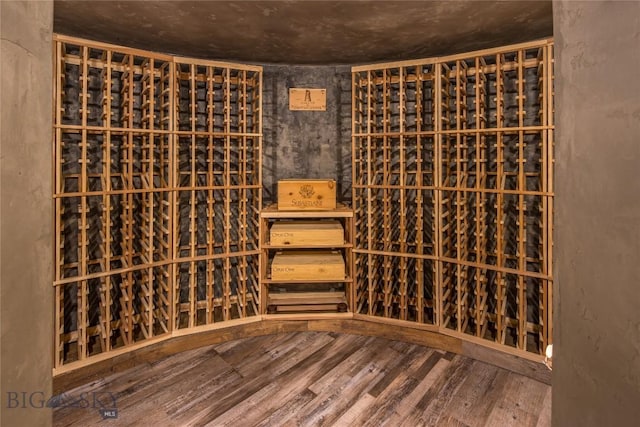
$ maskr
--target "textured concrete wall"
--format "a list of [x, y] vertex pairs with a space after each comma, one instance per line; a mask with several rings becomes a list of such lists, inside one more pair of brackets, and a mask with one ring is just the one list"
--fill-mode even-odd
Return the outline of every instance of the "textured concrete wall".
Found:
[[551, 0], [515, 1], [388, 1], [370, 0], [348, 1], [309, 0], [271, 1], [72, 1], [56, 1], [55, 14], [55, 32], [164, 52], [172, 52], [187, 56], [247, 62], [290, 64], [341, 64], [364, 63], [435, 56], [492, 47], [550, 36], [552, 31]]
[[[266, 66], [264, 70], [263, 91], [263, 164], [264, 204], [275, 200], [277, 193], [277, 180], [287, 178], [335, 178], [338, 182], [338, 199], [344, 201], [351, 200], [351, 76], [350, 67], [342, 66], [337, 67], [331, 66], [314, 67], [308, 66]], [[293, 88], [326, 88], [327, 102], [327, 111], [289, 111], [289, 102], [288, 89]]]
[[52, 276], [52, 178], [51, 174], [52, 154], [52, 109], [51, 105], [52, 83], [51, 41], [53, 18], [53, 2], [12, 2], [2, 1], [0, 5], [1, 33], [0, 88], [2, 101], [0, 119], [0, 310], [1, 336], [0, 347], [1, 379], [0, 422], [1, 426], [46, 426], [51, 424], [51, 409], [39, 408], [51, 394], [53, 290], [51, 284]]
[[556, 279], [553, 391], [553, 423], [557, 426], [625, 426], [638, 425], [640, 414], [640, 183], [638, 176], [640, 156], [640, 2], [579, 2], [563, 0], [554, 2], [554, 26], [556, 49], [556, 120], [557, 128], [556, 169]]

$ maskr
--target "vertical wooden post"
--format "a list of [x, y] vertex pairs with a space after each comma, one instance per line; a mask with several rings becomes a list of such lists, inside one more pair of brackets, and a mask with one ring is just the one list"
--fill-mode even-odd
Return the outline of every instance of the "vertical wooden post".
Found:
[[[463, 100], [461, 87], [462, 83], [461, 75], [462, 71], [460, 68], [463, 61], [457, 60], [455, 66], [455, 118], [457, 132], [455, 134], [456, 141], [455, 174], [455, 195], [456, 201], [455, 206], [456, 216], [455, 220], [456, 226], [455, 241], [456, 239], [456, 257], [457, 261], [456, 266], [455, 282], [456, 296], [456, 323], [455, 327], [458, 332], [462, 332], [463, 310], [463, 303], [462, 299], [464, 283], [463, 284], [462, 271], [463, 267], [461, 263], [462, 259], [463, 245], [463, 224], [462, 211], [463, 195], [461, 179], [461, 169], [462, 155], [461, 148], [463, 136], [460, 133], [461, 128], [460, 119]], [[449, 134], [446, 138], [450, 138]]]
[[[210, 66], [206, 68], [207, 89], [207, 114], [208, 141], [207, 152], [207, 220], [207, 253], [209, 256], [215, 253], [215, 200], [214, 189], [215, 184], [214, 163], [215, 162], [214, 149], [215, 139], [213, 135], [214, 131], [215, 110], [214, 95], [215, 89], [214, 82], [215, 72], [213, 67]], [[213, 259], [207, 259], [206, 264], [206, 324], [214, 323], [215, 319], [215, 277], [214, 272], [215, 264]]]
[[[62, 279], [62, 265], [64, 261], [64, 250], [62, 246], [62, 237], [63, 229], [62, 216], [63, 210], [61, 196], [64, 190], [62, 183], [62, 131], [59, 125], [62, 123], [62, 116], [63, 106], [62, 102], [64, 86], [64, 74], [62, 69], [63, 57], [63, 43], [55, 41], [54, 46], [54, 68], [55, 72], [54, 85], [54, 124], [57, 125], [55, 131], [54, 154], [54, 181], [55, 215], [54, 227], [55, 237], [54, 247], [55, 251], [55, 281]], [[62, 336], [64, 332], [64, 303], [62, 290], [63, 286], [54, 284], [55, 297], [54, 364], [55, 369], [64, 363]]]
[[[526, 237], [525, 202], [523, 192], [526, 192], [525, 171], [525, 163], [526, 161], [524, 151], [525, 146], [524, 117], [525, 113], [524, 104], [525, 95], [524, 88], [524, 70], [523, 66], [524, 58], [524, 52], [521, 48], [517, 53], [517, 89], [518, 111], [518, 192], [518, 247], [517, 251], [518, 255], [518, 268], [521, 272], [526, 271]], [[517, 300], [518, 310], [518, 338], [517, 347], [526, 351], [527, 326], [527, 299], [526, 284], [524, 276], [518, 274], [518, 296]]]
[[[86, 191], [87, 193], [87, 127], [88, 107], [87, 103], [89, 78], [88, 73], [88, 47], [84, 46], [82, 49], [81, 60], [81, 74], [80, 78], [81, 88], [81, 150], [80, 169], [81, 173], [80, 180], [81, 203], [80, 212], [80, 253], [79, 257], [80, 267], [80, 276], [87, 276], [87, 252], [88, 248], [87, 233], [88, 226], [87, 213], [88, 209]], [[84, 360], [87, 356], [88, 350], [88, 339], [87, 334], [88, 318], [87, 314], [88, 308], [88, 285], [86, 280], [82, 280], [79, 284], [78, 319], [78, 356], [80, 360]]]
[[442, 198], [442, 178], [441, 167], [442, 145], [442, 124], [440, 119], [442, 112], [442, 65], [438, 63], [434, 65], [435, 85], [435, 94], [434, 101], [435, 107], [434, 116], [435, 130], [434, 171], [435, 195], [434, 209], [435, 207], [435, 253], [437, 258], [435, 275], [436, 279], [436, 288], [434, 294], [434, 314], [435, 324], [442, 327], [444, 322], [443, 313], [444, 308], [442, 298], [443, 291], [442, 286], [443, 281], [442, 272], [442, 261], [440, 261], [442, 254], [442, 237], [441, 230], [442, 208], [441, 204]]
[[[351, 191], [352, 195], [351, 199], [355, 217], [352, 226], [352, 232], [359, 234], [361, 229], [357, 228], [357, 221], [360, 203], [362, 202], [359, 197], [358, 186], [359, 182], [357, 174], [361, 166], [358, 166], [361, 162], [359, 146], [361, 140], [359, 135], [362, 131], [362, 117], [360, 114], [360, 99], [361, 91], [358, 74], [352, 72], [351, 81], [351, 151], [352, 159], [351, 178], [352, 186]], [[351, 272], [351, 297], [349, 303], [349, 308], [352, 313], [360, 313], [360, 301], [356, 298], [362, 283], [356, 273], [357, 269], [354, 268]], [[355, 266], [356, 258], [352, 250], [350, 250], [346, 253], [351, 257], [351, 261], [350, 265]], [[354, 233], [352, 240], [356, 245], [358, 238]]]
[[134, 175], [135, 162], [134, 155], [134, 135], [131, 130], [135, 126], [134, 121], [134, 81], [135, 65], [134, 54], [127, 55], [126, 65], [127, 69], [125, 77], [128, 83], [125, 84], [127, 96], [125, 97], [126, 107], [126, 120], [129, 122], [127, 126], [130, 130], [127, 134], [127, 166], [126, 187], [128, 191], [126, 198], [126, 217], [124, 222], [126, 225], [126, 264], [129, 269], [126, 280], [126, 322], [127, 344], [131, 344], [135, 341], [134, 332], [134, 309], [133, 302], [134, 298], [133, 291], [134, 278], [133, 273], [130, 268], [134, 266], [134, 250], [133, 246], [134, 234], [134, 195], [131, 190], [135, 190]]
[[[259, 211], [263, 209], [262, 202], [262, 152], [263, 136], [262, 132], [263, 120], [263, 110], [262, 106], [263, 96], [263, 72], [258, 72], [258, 97], [256, 105], [259, 109], [257, 129], [259, 134], [258, 139], [258, 149], [254, 156], [257, 159], [256, 162], [258, 173], [258, 181], [254, 184], [257, 184], [259, 188], [257, 192], [258, 198], [256, 207]], [[266, 293], [260, 285], [259, 294], [260, 301], [259, 312], [264, 314], [266, 311], [266, 304], [263, 303], [263, 295], [266, 300]], [[266, 260], [259, 258], [259, 269], [266, 268]], [[257, 233], [266, 232], [266, 230], [262, 230], [263, 223], [261, 221]], [[259, 213], [257, 216], [259, 221]], [[267, 277], [262, 275], [259, 277]]]
[[[371, 134], [372, 130], [372, 123], [374, 116], [372, 101], [372, 86], [373, 84], [371, 71], [367, 71], [367, 175], [368, 179], [367, 186], [367, 247], [370, 251], [373, 247], [373, 226], [374, 228], [372, 199], [373, 197], [371, 185], [373, 184], [373, 163], [372, 140]], [[367, 256], [368, 260], [368, 315], [374, 315], [374, 308], [377, 296], [374, 293], [374, 266], [373, 268], [374, 256], [370, 252]]]
[[425, 299], [424, 265], [425, 261], [422, 257], [424, 253], [424, 228], [423, 193], [425, 184], [423, 178], [423, 149], [422, 145], [423, 119], [423, 80], [424, 72], [421, 65], [417, 65], [415, 69], [416, 79], [416, 141], [416, 230], [416, 252], [418, 256], [416, 260], [416, 293], [417, 323], [425, 323], [424, 313], [427, 305]]
[[224, 320], [230, 320], [230, 302], [231, 286], [230, 261], [229, 257], [230, 249], [230, 236], [231, 220], [230, 199], [231, 193], [230, 189], [231, 183], [231, 165], [230, 161], [231, 153], [231, 139], [230, 135], [231, 131], [231, 90], [230, 86], [231, 74], [230, 69], [226, 67], [225, 74], [224, 96], [225, 102], [225, 154], [225, 162], [224, 166], [225, 174], [225, 179], [224, 181], [225, 189], [225, 251], [226, 255], [224, 261], [224, 276], [223, 295], [224, 307], [223, 305]]
[[170, 273], [171, 291], [169, 300], [171, 301], [169, 313], [170, 323], [169, 333], [171, 333], [179, 328], [179, 319], [180, 315], [179, 304], [179, 295], [178, 264], [175, 260], [179, 256], [178, 243], [179, 236], [177, 175], [178, 163], [178, 138], [175, 132], [179, 127], [178, 106], [179, 102], [178, 65], [175, 61], [170, 61], [169, 66], [169, 128], [172, 132], [168, 135], [169, 141], [169, 187], [170, 195], [169, 214], [171, 219], [169, 228], [170, 232], [169, 240], [170, 244], [170, 248], [169, 258], [174, 261], [170, 264]]
[[196, 148], [197, 140], [196, 136], [197, 110], [197, 79], [196, 81], [197, 68], [195, 64], [189, 64], [189, 96], [190, 118], [190, 153], [191, 159], [190, 163], [191, 167], [190, 174], [190, 201], [189, 208], [190, 212], [189, 217], [190, 222], [189, 231], [190, 258], [189, 265], [189, 327], [195, 327], [197, 324], [197, 310], [196, 306], [197, 300], [197, 264], [194, 260], [196, 253], [197, 239], [198, 241], [197, 210], [196, 188], [197, 182], [197, 171], [196, 167], [197, 163]]
[[[112, 96], [112, 71], [111, 67], [112, 57], [112, 51], [105, 51], [106, 59], [106, 65], [103, 69], [104, 76], [103, 97], [103, 103], [104, 125], [106, 129], [104, 141], [104, 170], [105, 180], [103, 201], [105, 213], [104, 235], [105, 241], [105, 263], [106, 271], [111, 271], [111, 258], [112, 254], [111, 241], [111, 222], [112, 218], [111, 193], [112, 189], [111, 176], [111, 122], [112, 114], [111, 110]], [[103, 351], [107, 352], [111, 350], [111, 337], [112, 333], [111, 318], [111, 291], [112, 285], [111, 280], [112, 276], [108, 275], [104, 279], [103, 283], [104, 305], [103, 311], [104, 315], [102, 322], [103, 347]]]
[[[504, 160], [503, 131], [498, 129], [496, 137], [496, 142], [497, 172], [496, 176], [497, 184], [497, 194], [496, 219], [497, 235], [496, 239], [497, 265], [500, 268], [504, 267], [503, 246], [503, 227], [504, 223], [503, 214], [503, 192], [505, 184], [504, 165]], [[505, 334], [506, 324], [505, 320], [506, 302], [506, 290], [504, 273], [498, 270], [496, 279], [497, 287], [497, 341], [501, 344], [505, 344], [506, 332]], [[503, 62], [503, 54], [496, 54], [496, 128], [502, 129], [504, 125], [504, 82], [502, 66]]]
[[[553, 226], [554, 182], [553, 178], [554, 152], [554, 59], [553, 42], [547, 46], [546, 65], [546, 116], [547, 120], [546, 125], [548, 129], [546, 142], [547, 156], [547, 162], [546, 166], [547, 176], [547, 180], [548, 204], [546, 213], [548, 234], [547, 241], [546, 263], [547, 276], [552, 276], [553, 272]], [[553, 290], [552, 281], [546, 281], [547, 293], [546, 318], [547, 323], [546, 334], [546, 344], [553, 344], [553, 318], [552, 314], [553, 300]]]
[[[248, 185], [247, 178], [247, 134], [249, 130], [247, 126], [247, 71], [242, 69], [239, 73], [241, 93], [240, 107], [242, 111], [242, 122], [239, 131], [242, 135], [242, 143], [241, 158], [239, 162], [239, 176], [242, 187], [239, 196], [240, 213], [238, 221], [240, 244], [240, 251], [244, 254], [247, 250], [247, 228], [248, 220], [247, 209], [248, 211], [247, 198]], [[244, 319], [247, 315], [247, 289], [248, 283], [247, 270], [248, 266], [247, 261], [247, 255], [240, 256], [239, 277], [240, 283], [238, 291], [239, 306], [238, 309], [240, 317]]]

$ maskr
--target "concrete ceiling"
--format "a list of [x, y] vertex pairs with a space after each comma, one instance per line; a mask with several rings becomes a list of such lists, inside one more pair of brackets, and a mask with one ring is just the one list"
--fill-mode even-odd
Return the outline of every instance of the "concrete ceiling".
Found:
[[162, 52], [204, 58], [259, 63], [312, 64], [352, 64], [426, 57], [455, 53], [531, 40], [552, 35], [552, 1], [245, 1], [78, 1], [56, 0], [54, 8], [54, 30], [59, 33]]

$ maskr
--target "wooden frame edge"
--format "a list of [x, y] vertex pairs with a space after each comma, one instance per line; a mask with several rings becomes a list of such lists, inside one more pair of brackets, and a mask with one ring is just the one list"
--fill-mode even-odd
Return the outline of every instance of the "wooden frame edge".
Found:
[[210, 60], [202, 58], [188, 57], [163, 53], [155, 51], [129, 47], [77, 37], [54, 33], [53, 36], [53, 41], [57, 42], [77, 44], [91, 48], [98, 49], [111, 50], [120, 53], [149, 57], [170, 62], [227, 68], [231, 68], [241, 70], [262, 72], [264, 67], [257, 65], [253, 65], [223, 61]]
[[440, 62], [453, 61], [460, 59], [464, 59], [475, 56], [493, 55], [507, 52], [552, 44], [553, 38], [549, 37], [526, 42], [518, 43], [505, 46], [484, 49], [444, 56], [437, 56], [425, 58], [419, 58], [411, 60], [405, 60], [358, 65], [350, 67], [352, 72], [358, 72], [388, 68], [396, 68], [408, 66], [413, 66], [435, 64]]

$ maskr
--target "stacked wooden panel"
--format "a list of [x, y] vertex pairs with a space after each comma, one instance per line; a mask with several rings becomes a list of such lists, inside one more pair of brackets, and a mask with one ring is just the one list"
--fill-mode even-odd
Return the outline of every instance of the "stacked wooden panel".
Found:
[[[184, 308], [178, 273], [184, 264], [195, 274], [203, 264], [187, 306], [220, 311], [217, 321], [252, 315], [250, 292], [256, 293], [257, 253], [260, 174], [260, 68], [222, 64], [186, 65], [198, 73], [186, 73], [187, 84], [195, 84], [194, 96], [185, 100], [181, 90], [185, 81], [184, 64], [170, 56], [59, 36], [54, 42], [55, 210], [56, 225], [55, 318], [55, 368], [170, 334], [178, 326], [182, 311], [195, 318], [195, 311]], [[208, 213], [185, 225], [181, 211], [192, 221], [197, 208]], [[223, 206], [214, 222], [214, 203]], [[201, 320], [197, 324], [213, 322], [213, 315]], [[233, 301], [242, 301], [242, 307], [232, 308]], [[181, 122], [186, 107], [187, 127]], [[212, 124], [214, 115], [222, 127]], [[184, 144], [191, 156], [183, 156]], [[217, 297], [212, 290], [221, 289]]]
[[553, 158], [552, 45], [548, 40], [498, 49], [420, 61], [353, 67], [353, 171], [356, 236], [356, 304], [360, 314], [431, 324], [446, 333], [493, 342], [519, 350], [541, 354], [551, 339], [551, 254]]

